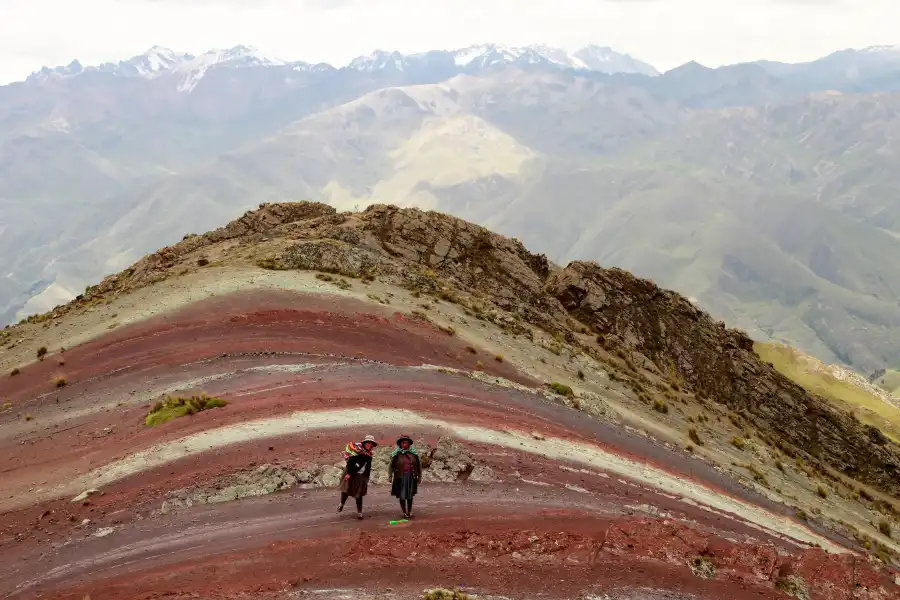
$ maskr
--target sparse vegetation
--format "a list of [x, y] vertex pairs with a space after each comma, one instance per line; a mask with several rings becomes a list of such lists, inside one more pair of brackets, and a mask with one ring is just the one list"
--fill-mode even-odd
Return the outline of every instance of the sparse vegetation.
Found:
[[37, 357], [39, 360], [43, 360], [43, 359], [47, 354], [48, 350], [46, 346], [41, 346], [37, 351]]
[[424, 593], [423, 600], [469, 600], [469, 595], [464, 592], [457, 590], [450, 590], [441, 588], [429, 590]]
[[891, 523], [885, 519], [881, 519], [878, 523], [878, 529], [885, 537], [892, 538], [892, 530]]
[[12, 404], [8, 402], [7, 402], [2, 405], [3, 410], [9, 410], [12, 408]]
[[699, 435], [695, 427], [691, 427], [688, 432], [688, 435], [691, 441], [698, 446], [703, 446], [704, 444]]
[[156, 402], [151, 409], [145, 420], [146, 426], [157, 426], [179, 417], [196, 414], [205, 410], [227, 406], [227, 401], [204, 394], [197, 396], [183, 397], [166, 395], [164, 399]]
[[661, 413], [666, 415], [669, 411], [669, 406], [663, 401], [658, 399], [653, 402], [653, 410]]
[[573, 399], [575, 396], [574, 392], [570, 386], [557, 382], [552, 382], [550, 385], [551, 390], [557, 394], [568, 398]]
[[466, 351], [472, 354], [477, 354], [477, 351], [473, 346], [469, 345], [467, 346], [466, 347]]
[[54, 377], [53, 382], [55, 386], [55, 387], [60, 388], [64, 387], [68, 384], [66, 377], [59, 375], [61, 376], [58, 376]]
[[741, 437], [736, 436], [731, 438], [730, 443], [733, 446], [741, 450], [745, 449], [747, 443], [745, 439]]
[[480, 360], [476, 362], [476, 369], [479, 370], [483, 370], [484, 366], [482, 362]]
[[199, 258], [197, 261], [197, 265], [202, 267], [203, 266], [208, 266], [210, 261], [206, 258]]
[[584, 370], [579, 369], [577, 372], [577, 376], [580, 380], [584, 380], [585, 378], [585, 373], [582, 371]]
[[10, 377], [12, 377], [16, 376], [20, 374], [20, 370], [17, 368], [13, 368], [10, 374]]
[[828, 497], [828, 492], [826, 488], [822, 485], [818, 485], [817, 488], [817, 494], [823, 499]]
[[445, 326], [440, 326], [439, 329], [445, 333], [453, 337], [456, 333], [456, 329], [451, 326], [447, 325]]
[[33, 420], [33, 416], [29, 414], [24, 415], [24, 421], [29, 421]]

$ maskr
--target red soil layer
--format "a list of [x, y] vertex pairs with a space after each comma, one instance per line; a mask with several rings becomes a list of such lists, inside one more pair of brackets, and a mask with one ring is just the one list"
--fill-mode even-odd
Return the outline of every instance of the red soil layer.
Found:
[[[467, 352], [463, 343], [427, 324], [400, 316], [374, 315], [370, 305], [349, 300], [279, 292], [253, 292], [211, 299], [121, 330], [64, 353], [68, 387], [49, 388], [57, 356], [26, 368], [4, 388], [18, 409], [49, 419], [63, 408], [80, 409], [168, 383], [252, 366], [278, 363], [341, 362], [322, 371], [247, 373], [207, 383], [202, 389], [229, 399], [230, 405], [151, 429], [142, 425], [147, 406], [133, 405], [70, 419], [62, 425], [0, 441], [5, 493], [22, 494], [32, 485], [50, 485], [159, 442], [219, 426], [301, 410], [355, 407], [407, 408], [439, 419], [495, 428], [501, 426], [592, 443], [786, 514], [788, 510], [751, 494], [706, 465], [557, 404], [511, 390], [499, 390], [464, 377], [352, 360], [359, 356], [401, 366], [428, 363], [472, 370], [480, 356]], [[141, 560], [105, 583], [93, 569], [79, 572], [91, 581], [56, 597], [151, 598], [186, 589], [214, 599], [242, 593], [276, 594], [288, 584], [298, 585], [298, 568], [315, 584], [396, 585], [396, 572], [412, 552], [423, 552], [408, 585], [464, 582], [507, 594], [545, 591], [553, 597], [569, 597], [577, 590], [650, 585], [710, 598], [779, 597], [771, 583], [794, 572], [815, 583], [813, 599], [830, 600], [885, 576], [849, 557], [832, 557], [806, 552], [797, 561], [777, 557], [776, 546], [786, 553], [796, 549], [775, 538], [735, 545], [720, 536], [756, 541], [765, 536], [739, 521], [719, 516], [611, 478], [562, 470], [553, 462], [499, 448], [474, 447], [484, 461], [509, 479], [510, 473], [560, 486], [577, 485], [593, 492], [587, 495], [531, 485], [538, 506], [567, 506], [565, 514], [537, 514], [535, 505], [517, 514], [493, 514], [489, 506], [507, 506], [508, 500], [472, 504], [462, 496], [454, 509], [433, 507], [438, 520], [390, 530], [373, 539], [374, 523], [339, 526], [318, 514], [305, 517], [315, 531], [286, 535], [281, 529], [248, 545], [229, 529], [227, 538], [180, 555], [176, 566]], [[82, 507], [67, 498], [0, 515], [0, 580], [3, 588], [49, 569], [48, 560], [62, 566], [90, 555], [90, 548], [115, 552], [129, 534], [136, 544], [159, 528], [228, 526], [273, 498], [216, 505], [183, 516], [146, 519], [171, 489], [203, 485], [238, 470], [293, 453], [303, 463], [333, 463], [336, 448], [362, 432], [332, 430], [242, 444], [207, 452], [114, 483]], [[650, 503], [693, 524], [688, 528], [671, 520], [664, 523], [613, 516], [626, 504]], [[59, 542], [82, 531], [75, 526], [87, 517], [93, 527], [120, 525], [124, 532], [59, 548]], [[712, 553], [721, 575], [711, 582], [695, 578], [684, 565], [698, 553]], [[506, 363], [484, 360], [486, 371], [535, 386]], [[473, 569], [469, 559], [451, 555], [454, 544], [480, 554], [484, 567]], [[394, 428], [367, 428], [382, 439], [393, 440]], [[520, 541], [525, 535], [538, 538], [539, 552]], [[287, 356], [238, 356], [261, 351], [291, 353]], [[437, 430], [410, 431], [436, 440]], [[293, 492], [277, 498], [306, 498], [306, 493]], [[373, 550], [363, 556], [347, 550], [362, 547]], [[591, 502], [594, 513], [580, 514]]]
[[[129, 326], [124, 326], [104, 336], [60, 354], [50, 354], [42, 361], [27, 366], [15, 377], [4, 375], [4, 397], [17, 407], [29, 407], [28, 400], [51, 396], [64, 402], [77, 392], [70, 385], [117, 373], [139, 374], [151, 365], [171, 368], [228, 353], [232, 355], [245, 352], [298, 352], [311, 355], [326, 355], [346, 358], [361, 357], [401, 365], [434, 364], [471, 370], [476, 368], [479, 357], [467, 351], [465, 343], [424, 321], [353, 299], [280, 291], [248, 291], [210, 298]], [[536, 383], [506, 363], [483, 359], [485, 372], [530, 385]], [[65, 389], [55, 388], [54, 375], [64, 375], [69, 384]]]
[[[807, 579], [812, 600], [844, 600], [856, 585], [888, 594], [899, 592], [884, 572], [879, 573], [859, 559], [836, 560], [818, 551], [807, 551], [797, 557], [784, 556], [768, 545], [734, 543], [695, 531], [669, 519], [612, 517], [560, 509], [530, 511], [512, 501], [502, 509], [481, 507], [476, 517], [446, 509], [392, 528], [384, 520], [352, 525], [347, 521], [314, 528], [315, 539], [258, 539], [255, 548], [215, 553], [182, 553], [175, 566], [142, 560], [142, 570], [90, 580], [53, 593], [55, 598], [81, 600], [87, 593], [108, 600], [161, 597], [188, 592], [210, 599], [231, 598], [244, 594], [272, 597], [285, 590], [343, 587], [383, 588], [397, 586], [459, 585], [509, 596], [573, 598], [588, 590], [595, 594], [622, 588], [648, 587], [689, 594], [699, 599], [785, 598], [776, 587], [790, 572], [807, 573], [814, 562], [830, 571], [826, 578]], [[716, 570], [710, 580], [695, 576], [690, 567], [702, 560]], [[857, 593], [858, 598], [879, 597]]]

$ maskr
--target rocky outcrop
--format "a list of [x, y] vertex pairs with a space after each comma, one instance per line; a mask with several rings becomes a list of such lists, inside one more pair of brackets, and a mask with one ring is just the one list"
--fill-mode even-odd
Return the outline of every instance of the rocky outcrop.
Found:
[[[319, 465], [308, 465], [300, 469], [269, 464], [263, 465], [251, 470], [238, 472], [212, 484], [196, 488], [172, 491], [159, 509], [162, 514], [200, 504], [227, 502], [249, 497], [262, 496], [296, 487], [308, 489], [339, 486], [343, 466], [341, 460], [333, 464]], [[494, 480], [494, 473], [490, 468], [480, 464], [454, 439], [446, 436], [440, 438], [434, 449], [424, 440], [416, 441], [415, 446], [423, 466], [423, 481], [451, 483], [466, 481], [488, 482]], [[371, 482], [376, 485], [387, 484], [392, 447], [385, 445], [377, 448], [373, 457]]]
[[681, 296], [619, 269], [605, 269], [594, 263], [575, 262], [550, 277], [546, 289], [576, 318], [604, 336], [617, 338], [619, 343], [651, 360], [662, 374], [674, 373], [695, 392], [751, 417], [758, 426], [810, 457], [816, 458], [851, 476], [900, 495], [900, 452], [895, 445], [883, 439], [849, 415], [836, 409], [821, 398], [809, 393], [782, 375], [753, 352], [753, 341], [742, 332], [727, 328]]

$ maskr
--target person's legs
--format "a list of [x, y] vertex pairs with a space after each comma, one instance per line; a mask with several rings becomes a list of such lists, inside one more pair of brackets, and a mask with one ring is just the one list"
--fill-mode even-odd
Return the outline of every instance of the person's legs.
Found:
[[356, 500], [356, 505], [359, 519], [360, 518], [362, 518], [363, 506], [363, 498], [362, 496], [358, 496], [355, 500]]
[[407, 517], [412, 517], [413, 498], [412, 496], [407, 499], [406, 504], [407, 502], [407, 508], [406, 513]]
[[402, 498], [400, 498], [399, 503], [400, 501], [401, 510], [404, 515], [404, 517], [407, 513], [406, 505], [406, 501]]
[[348, 497], [348, 493], [341, 493], [341, 497], [340, 506], [339, 504], [338, 512], [342, 511]]

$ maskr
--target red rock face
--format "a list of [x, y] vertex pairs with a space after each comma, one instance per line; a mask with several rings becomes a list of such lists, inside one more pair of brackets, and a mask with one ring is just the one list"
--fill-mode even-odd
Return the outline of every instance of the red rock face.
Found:
[[[575, 598], [585, 594], [615, 598], [780, 598], [799, 581], [811, 600], [896, 598], [900, 592], [887, 571], [855, 555], [834, 556], [750, 526], [742, 516], [713, 512], [618, 475], [488, 441], [460, 443], [476, 464], [493, 474], [490, 478], [452, 482], [424, 481], [410, 523], [389, 525], [400, 513], [386, 486], [373, 483], [366, 499], [366, 519], [358, 522], [350, 510], [336, 514], [336, 489], [297, 485], [268, 495], [161, 512], [161, 507], [176, 491], [223, 485], [235, 475], [273, 464], [294, 474], [336, 462], [344, 443], [370, 433], [390, 447], [401, 426], [379, 423], [300, 430], [210, 447], [113, 481], [77, 502], [52, 490], [126, 456], [193, 435], [256, 420], [340, 409], [403, 409], [423, 416], [426, 424], [401, 430], [434, 446], [447, 434], [438, 421], [590, 444], [783, 515], [788, 513], [739, 487], [703, 462], [677, 455], [647, 440], [536, 394], [492, 386], [461, 375], [417, 368], [422, 362], [472, 371], [485, 351], [467, 352], [466, 343], [418, 320], [357, 302], [285, 293], [253, 293], [219, 297], [112, 333], [65, 353], [68, 386], [57, 389], [49, 383], [56, 366], [50, 361], [27, 366], [18, 377], [4, 381], [4, 395], [35, 419], [21, 426], [5, 421], [13, 433], [0, 441], [4, 465], [0, 543], [0, 593], [11, 598], [292, 598], [304, 591], [341, 588], [363, 597], [392, 589], [393, 598], [420, 598], [422, 587], [465, 587], [474, 592], [518, 598]], [[229, 405], [151, 428], [142, 424], [152, 398], [166, 390], [181, 393], [204, 391], [227, 400]], [[483, 360], [486, 372], [531, 386], [538, 384], [506, 363]]]

